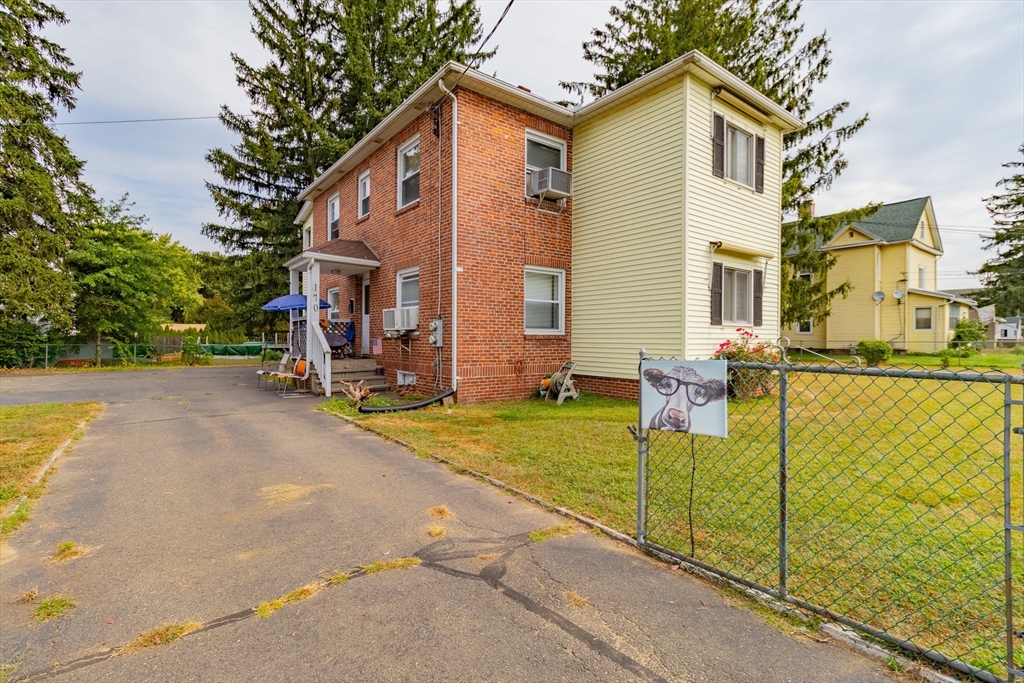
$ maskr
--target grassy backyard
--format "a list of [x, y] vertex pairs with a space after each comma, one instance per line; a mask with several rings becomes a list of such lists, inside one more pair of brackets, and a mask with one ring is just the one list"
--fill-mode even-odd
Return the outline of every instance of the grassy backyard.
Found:
[[[1002, 405], [1003, 385], [975, 384], [802, 374], [791, 378], [789, 422], [789, 592], [794, 595], [998, 673], [1003, 635]], [[603, 522], [626, 533], [636, 532], [636, 447], [625, 427], [638, 419], [635, 403], [587, 396], [559, 407], [536, 400], [359, 416], [358, 420], [384, 433]], [[730, 437], [723, 439], [653, 432], [647, 530], [651, 541], [690, 555], [691, 517], [695, 558], [769, 586], [778, 586], [778, 425], [777, 396], [730, 402]], [[1021, 438], [1013, 438], [1013, 519], [1023, 519]], [[1024, 553], [1014, 552], [1015, 571], [1024, 576]], [[339, 400], [324, 408], [352, 414]], [[1018, 407], [1012, 424], [1024, 424]]]
[[[996, 368], [1011, 372], [1020, 372], [1024, 361], [1024, 355], [1017, 353], [1005, 352], [999, 353], [986, 352], [964, 358], [950, 358], [950, 370], [974, 369], [985, 370]], [[893, 355], [889, 362], [882, 366], [900, 367], [905, 368], [922, 366], [931, 369], [940, 369], [942, 365], [942, 358], [929, 354], [907, 354], [903, 355]], [[822, 357], [809, 353], [805, 354], [798, 350], [793, 350], [788, 354], [791, 361], [813, 363], [822, 361]], [[828, 354], [829, 358], [844, 363], [850, 363], [850, 356], [846, 354]]]
[[[32, 482], [40, 469], [58, 446], [70, 437], [81, 423], [96, 416], [103, 407], [97, 403], [76, 403], [72, 404], [47, 404], [23, 406], [0, 406], [0, 513], [4, 513], [24, 495], [36, 498], [41, 492], [41, 486], [33, 486]], [[0, 537], [12, 533], [28, 516], [28, 504], [23, 504], [15, 513], [3, 518]]]

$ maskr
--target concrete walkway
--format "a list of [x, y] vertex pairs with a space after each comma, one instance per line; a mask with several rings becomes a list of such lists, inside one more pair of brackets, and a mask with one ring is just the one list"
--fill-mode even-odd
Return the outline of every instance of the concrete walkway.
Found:
[[[0, 665], [17, 665], [13, 680], [42, 678], [66, 681], [626, 681], [891, 681], [881, 664], [834, 645], [783, 633], [745, 609], [732, 606], [711, 587], [589, 531], [535, 543], [525, 534], [565, 521], [314, 410], [315, 398], [284, 400], [256, 390], [253, 368], [199, 368], [195, 369], [0, 377], [0, 400], [5, 404], [99, 400], [110, 404], [71, 453], [62, 459], [30, 521], [8, 541], [0, 572]], [[412, 556], [423, 562], [415, 568], [358, 576], [260, 619], [250, 608], [326, 577], [380, 561]], [[112, 651], [142, 633], [171, 622], [200, 622], [207, 627], [167, 646], [112, 656]], [[12, 599], [29, 590], [73, 596], [78, 607], [64, 617], [38, 625], [32, 621], [33, 604], [12, 604]], [[64, 538], [91, 549], [86, 555], [63, 565], [44, 560]], [[455, 516], [437, 522], [426, 511], [446, 505]], [[448, 530], [441, 540], [427, 534], [431, 523]]]

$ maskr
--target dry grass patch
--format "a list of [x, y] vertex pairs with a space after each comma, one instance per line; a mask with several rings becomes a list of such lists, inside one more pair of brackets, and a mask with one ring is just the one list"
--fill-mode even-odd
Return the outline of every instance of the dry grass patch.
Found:
[[307, 496], [311, 493], [321, 488], [327, 488], [331, 485], [301, 485], [285, 483], [281, 484], [268, 486], [261, 488], [258, 495], [268, 505], [274, 505], [278, 503], [282, 503], [294, 501]]
[[542, 529], [536, 530], [527, 534], [530, 539], [535, 543], [540, 543], [555, 538], [567, 537], [575, 533], [577, 529], [575, 525], [571, 523], [563, 523]]
[[589, 600], [586, 598], [572, 591], [566, 591], [564, 594], [566, 598], [573, 607], [583, 607], [589, 605]]
[[79, 546], [72, 540], [65, 539], [57, 544], [56, 551], [53, 555], [47, 558], [50, 562], [64, 563], [68, 562], [87, 553], [88, 550]]
[[255, 608], [255, 612], [262, 618], [267, 618], [273, 613], [282, 608], [287, 604], [297, 603], [306, 600], [311, 597], [323, 588], [322, 584], [314, 583], [294, 590], [282, 597], [274, 600], [262, 603]]
[[340, 584], [349, 581], [351, 577], [348, 573], [342, 572], [336, 572], [327, 579], [327, 584], [331, 586]]
[[10, 604], [28, 604], [34, 602], [38, 596], [38, 590], [33, 589], [20, 594], [9, 601]]
[[432, 537], [439, 538], [445, 536], [447, 532], [445, 527], [438, 525], [431, 525], [428, 529], [428, 534]]
[[387, 571], [412, 568], [421, 564], [421, 559], [416, 557], [408, 557], [404, 558], [398, 558], [386, 561], [376, 562], [361, 568], [362, 573], [366, 575], [371, 575], [381, 573]]
[[70, 597], [58, 594], [49, 597], [41, 601], [37, 606], [34, 612], [34, 618], [36, 622], [40, 623], [60, 617], [76, 607], [76, 602]]
[[427, 512], [431, 518], [440, 520], [454, 517], [454, 515], [446, 505], [440, 505], [430, 508]]
[[132, 641], [114, 651], [115, 656], [137, 652], [152, 647], [169, 644], [186, 635], [201, 628], [202, 624], [198, 622], [175, 622], [145, 632]]
[[[22, 406], [0, 406], [0, 423], [2, 430], [0, 437], [0, 512], [4, 512], [12, 504], [23, 496], [38, 497], [42, 492], [42, 487], [32, 485], [40, 469], [59, 446], [74, 434], [80, 424], [95, 417], [103, 409], [100, 403], [76, 403], [72, 404], [46, 404]], [[28, 512], [20, 510], [4, 520], [2, 534], [7, 535], [28, 517]]]

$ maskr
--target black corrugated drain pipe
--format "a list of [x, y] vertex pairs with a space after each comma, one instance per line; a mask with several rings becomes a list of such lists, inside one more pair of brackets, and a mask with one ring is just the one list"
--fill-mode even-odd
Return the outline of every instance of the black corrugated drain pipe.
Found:
[[426, 407], [434, 403], [439, 402], [455, 393], [455, 388], [449, 388], [433, 397], [416, 402], [407, 404], [388, 406], [367, 406], [362, 404], [358, 407], [358, 411], [362, 413], [394, 412], [408, 410], [412, 410]]

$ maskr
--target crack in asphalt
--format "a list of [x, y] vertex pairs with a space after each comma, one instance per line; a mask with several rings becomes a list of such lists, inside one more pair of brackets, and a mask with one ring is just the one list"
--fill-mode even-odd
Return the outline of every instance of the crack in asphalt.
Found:
[[[487, 539], [479, 538], [461, 539], [457, 542], [446, 538], [427, 545], [412, 555], [421, 561], [421, 566], [456, 578], [483, 582], [530, 613], [561, 630], [585, 645], [594, 652], [640, 678], [661, 683], [667, 683], [666, 679], [564, 616], [501, 581], [508, 571], [507, 560], [517, 551], [535, 543], [525, 534]], [[10, 679], [21, 683], [56, 676], [114, 658], [121, 645], [85, 655]], [[256, 608], [249, 608], [205, 622], [202, 627], [184, 635], [180, 639], [227, 626], [257, 616]], [[498, 557], [486, 565], [476, 574], [451, 567], [441, 563], [478, 557], [489, 552], [498, 552]], [[577, 653], [544, 636], [548, 641], [567, 651], [592, 677], [600, 678]], [[348, 574], [350, 581], [366, 575], [361, 567]], [[549, 571], [542, 567], [530, 553], [529, 563], [543, 570], [556, 583]], [[332, 584], [328, 581], [323, 584], [320, 591], [347, 583]]]

